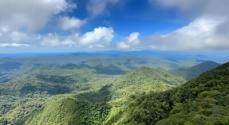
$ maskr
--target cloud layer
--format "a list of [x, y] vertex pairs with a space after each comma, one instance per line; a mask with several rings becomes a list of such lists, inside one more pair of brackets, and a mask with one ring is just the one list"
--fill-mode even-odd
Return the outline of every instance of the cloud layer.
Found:
[[53, 17], [55, 15], [73, 8], [76, 7], [73, 3], [71, 5], [64, 0], [19, 0], [21, 1], [15, 0], [0, 0], [0, 47], [22, 47], [29, 46], [29, 44], [33, 44], [37, 39], [35, 38], [39, 35], [38, 34], [34, 34], [38, 31], [43, 29], [46, 25]]
[[[19, 0], [0, 0], [0, 48], [19, 47], [29, 47], [33, 46], [46, 47], [66, 47], [100, 49], [124, 49], [128, 50], [139, 49], [168, 50], [191, 50], [189, 51], [198, 50], [225, 50], [229, 49], [229, 6], [229, 0], [147, 0], [151, 3], [165, 10], [174, 8], [185, 18], [190, 21], [187, 25], [174, 30], [168, 33], [159, 33], [146, 36], [142, 36], [144, 33], [140, 33], [140, 31], [133, 32], [128, 35], [121, 38], [117, 41], [116, 37], [120, 34], [114, 31], [115, 27], [112, 27], [112, 22], [109, 26], [103, 24], [88, 28], [86, 31], [81, 29], [88, 25], [93, 18], [99, 17], [109, 12], [108, 10], [113, 6], [121, 2], [120, 0], [87, 0], [85, 11], [89, 13], [88, 17], [81, 18], [74, 15], [65, 14], [73, 9], [78, 10], [77, 3], [72, 4], [65, 0]], [[51, 28], [50, 24], [56, 26]], [[92, 31], [88, 31], [89, 28]]]
[[42, 28], [48, 22], [52, 15], [57, 14], [70, 8], [75, 6], [69, 4], [64, 0], [20, 0], [20, 2], [17, 0], [1, 0], [0, 3], [0, 27], [4, 26], [8, 26], [10, 29], [14, 29], [14, 30], [22, 28], [30, 30], [36, 30]]
[[[170, 33], [164, 34], [156, 34], [152, 35], [145, 40], [145, 45], [153, 49], [168, 50], [204, 50], [208, 49], [212, 50], [229, 49], [229, 40], [228, 42], [229, 36], [229, 16], [228, 14], [229, 10], [228, 6], [229, 2], [228, 0], [190, 0], [186, 1], [182, 0], [157, 0], [163, 7], [168, 8], [176, 8], [180, 10], [184, 15], [193, 21], [186, 26], [185, 26]], [[155, 2], [155, 0], [150, 0], [150, 2]]]
[[117, 47], [121, 49], [129, 49], [134, 48], [138, 45], [139, 45], [141, 41], [140, 41], [139, 37], [140, 33], [138, 32], [134, 32], [130, 34], [125, 40], [118, 43], [117, 42]]
[[79, 48], [105, 48], [110, 46], [114, 36], [114, 32], [112, 28], [108, 27], [98, 27], [93, 30], [94, 31], [87, 32], [84, 34], [78, 34], [78, 33], [67, 35], [69, 36], [60, 36], [56, 34], [48, 34], [47, 36], [43, 36], [42, 41], [42, 45], [45, 46], [57, 47], [58, 46], [67, 46]]
[[108, 8], [118, 3], [120, 0], [89, 0], [87, 7], [88, 12], [93, 16], [96, 16], [102, 14], [105, 10], [110, 9]]
[[225, 36], [222, 34], [218, 34], [217, 31], [218, 26], [224, 21], [223, 19], [215, 20], [217, 19], [211, 20], [213, 19], [203, 18], [199, 18], [190, 23], [190, 24], [175, 31], [167, 34], [161, 35], [163, 34], [153, 35], [146, 39], [147, 45], [153, 49], [168, 50], [191, 50], [212, 49], [225, 49], [229, 48], [229, 43], [226, 38], [229, 36]]
[[86, 20], [82, 20], [74, 17], [68, 17], [64, 16], [66, 17], [61, 17], [59, 21], [60, 25], [63, 30], [67, 30], [78, 29], [82, 27], [86, 22]]

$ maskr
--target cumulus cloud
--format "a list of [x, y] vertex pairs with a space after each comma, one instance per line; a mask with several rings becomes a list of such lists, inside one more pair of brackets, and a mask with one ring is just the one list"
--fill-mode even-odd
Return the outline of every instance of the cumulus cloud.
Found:
[[119, 2], [119, 0], [89, 0], [89, 3], [87, 7], [88, 12], [94, 16], [102, 14], [104, 11], [105, 10], [109, 9], [107, 8], [112, 6]]
[[75, 33], [77, 34], [73, 34], [66, 36], [61, 36], [54, 33], [49, 33], [47, 36], [43, 36], [41, 39], [41, 45], [44, 46], [54, 47], [63, 46], [76, 46], [77, 44], [77, 42], [79, 38], [79, 34]]
[[12, 31], [14, 32], [11, 32], [9, 37], [10, 37], [13, 42], [20, 42], [29, 38], [29, 36], [25, 33], [16, 31]]
[[80, 45], [85, 46], [96, 44], [102, 47], [110, 44], [111, 43], [114, 36], [114, 32], [113, 28], [109, 27], [97, 27], [99, 28], [95, 28], [93, 31], [85, 33], [80, 39], [79, 43]]
[[140, 40], [139, 37], [140, 33], [138, 32], [134, 32], [132, 33], [123, 41], [118, 43], [117, 46], [118, 48], [123, 49], [128, 49], [133, 48], [140, 44]]
[[70, 8], [74, 6], [67, 3], [66, 0], [19, 0], [21, 1], [15, 0], [1, 0], [0, 3], [0, 27], [5, 26], [7, 26], [11, 29], [22, 29], [20, 28], [31, 30], [36, 30], [42, 28], [48, 22], [52, 15], [57, 14]]
[[[169, 8], [176, 8], [187, 17], [192, 20], [190, 24], [174, 31], [170, 33], [164, 34], [159, 34], [153, 35], [145, 40], [145, 47], [150, 47], [154, 49], [169, 50], [193, 50], [197, 49], [201, 50], [206, 49], [213, 49], [217, 50], [224, 49], [229, 49], [229, 35], [228, 37], [229, 31], [229, 16], [228, 14], [229, 10], [228, 6], [229, 2], [228, 0], [190, 0], [186, 1], [182, 0], [156, 0], [158, 2], [164, 7]], [[149, 0], [151, 2], [155, 2], [155, 0]]]
[[71, 34], [67, 36], [61, 36], [54, 34], [49, 34], [49, 35], [42, 38], [42, 45], [45, 46], [50, 46], [54, 47], [59, 46], [70, 46], [88, 48], [104, 48], [110, 46], [111, 43], [114, 36], [114, 33], [113, 28], [109, 27], [98, 27], [93, 30], [94, 31], [87, 32], [84, 34]]
[[60, 21], [60, 25], [63, 30], [65, 30], [78, 29], [82, 27], [86, 22], [87, 21], [83, 20], [73, 17], [61, 17], [59, 23]]
[[29, 45], [36, 41], [36, 32], [44, 28], [45, 25], [52, 19], [53, 15], [55, 15], [68, 10], [75, 8], [77, 6], [74, 4], [70, 4], [65, 0], [19, 0], [21, 1], [15, 0], [0, 0], [0, 41], [1, 47], [24, 47]]
[[229, 44], [225, 36], [221, 36], [215, 32], [217, 28], [224, 20], [223, 19], [215, 20], [210, 19], [206, 18], [199, 18], [190, 23], [190, 24], [175, 31], [167, 34], [161, 35], [162, 34], [154, 35], [153, 35], [146, 40], [146, 46], [147, 46], [154, 49], [167, 50], [188, 50], [207, 49], [214, 49], [229, 48]]
[[4, 46], [6, 47], [12, 44], [12, 48], [13, 46], [18, 47], [20, 47], [15, 44], [17, 44], [28, 43], [34, 35], [28, 34], [24, 32], [20, 31], [12, 30], [7, 27], [1, 27], [0, 30], [0, 44], [3, 43], [5, 43], [1, 46], [3, 47]]
[[44, 46], [54, 46], [52, 47], [59, 46], [61, 43], [61, 41], [59, 37], [55, 34], [53, 34], [49, 33], [46, 37], [43, 37], [41, 44]]

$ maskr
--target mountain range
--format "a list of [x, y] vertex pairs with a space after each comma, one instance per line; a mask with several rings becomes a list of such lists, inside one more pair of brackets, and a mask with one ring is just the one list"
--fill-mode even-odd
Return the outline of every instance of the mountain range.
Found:
[[[184, 125], [227, 125], [229, 121], [228, 93], [229, 63], [221, 65], [212, 61], [178, 60], [163, 59], [157, 60], [155, 58], [123, 57], [106, 57], [94, 58], [87, 55], [73, 55], [63, 56], [61, 55], [44, 57], [9, 58], [1, 60], [0, 76], [1, 80], [0, 89], [0, 125], [102, 125]], [[35, 60], [39, 58], [39, 61]]]

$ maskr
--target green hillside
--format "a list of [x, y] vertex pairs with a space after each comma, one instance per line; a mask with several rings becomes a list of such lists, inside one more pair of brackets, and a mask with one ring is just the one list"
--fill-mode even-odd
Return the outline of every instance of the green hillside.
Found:
[[118, 77], [105, 80], [93, 81], [96, 83], [87, 85], [90, 89], [86, 90], [86, 92], [83, 88], [82, 92], [79, 91], [76, 93], [55, 96], [48, 99], [46, 104], [42, 106], [43, 108], [36, 112], [30, 113], [29, 117], [25, 118], [23, 125], [74, 125], [78, 124], [93, 125], [109, 124], [113, 120], [113, 116], [114, 117], [125, 109], [125, 105], [127, 104], [129, 99], [132, 98], [132, 95], [143, 92], [148, 93], [152, 91], [156, 92], [165, 91], [174, 87], [184, 82], [184, 80], [176, 77], [163, 70], [159, 69], [144, 68], [140, 68], [125, 75]]
[[51, 95], [61, 94], [65, 93], [69, 93], [75, 90], [75, 86], [80, 84], [82, 83], [86, 83], [90, 80], [94, 78], [94, 77], [99, 78], [99, 76], [98, 76], [91, 71], [86, 69], [73, 70], [69, 69], [63, 69], [59, 67], [45, 66], [36, 66], [30, 70], [16, 75], [10, 80], [6, 83], [1, 85], [0, 88], [0, 95], [25, 95], [33, 93], [47, 93]]
[[181, 68], [173, 70], [172, 73], [173, 73], [179, 76], [183, 76], [185, 79], [190, 80], [196, 77], [205, 72], [215, 68], [218, 66], [219, 66], [219, 64], [215, 62], [211, 61], [207, 61], [203, 62], [194, 66], [186, 68]]
[[40, 112], [38, 112], [31, 116], [25, 123], [25, 125], [85, 125], [101, 125], [105, 119], [111, 107], [107, 104], [111, 97], [110, 92], [109, 90], [110, 86], [105, 86], [96, 92], [84, 93], [80, 94], [76, 96], [72, 95], [68, 95], [58, 96], [51, 99]]
[[185, 80], [181, 78], [175, 76], [161, 69], [156, 69], [143, 67], [138, 69], [137, 69], [127, 74], [122, 76], [112, 83], [113, 96], [114, 102], [120, 103], [121, 102], [125, 100], [126, 101], [127, 101], [125, 97], [127, 97], [131, 95], [142, 93], [146, 93], [151, 91], [158, 92], [167, 90], [177, 86], [181, 84], [185, 83]]
[[130, 103], [119, 119], [116, 119], [112, 124], [143, 125], [148, 125], [152, 124], [161, 125], [228, 125], [229, 123], [229, 62], [215, 69], [203, 74], [197, 78], [190, 81], [178, 88], [164, 92], [160, 93], [154, 93], [138, 95], [135, 99], [130, 100]]

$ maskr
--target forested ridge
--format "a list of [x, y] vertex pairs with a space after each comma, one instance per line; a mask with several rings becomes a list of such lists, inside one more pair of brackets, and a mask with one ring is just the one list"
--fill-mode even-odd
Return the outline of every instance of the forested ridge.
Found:
[[228, 125], [229, 123], [229, 75], [229, 62], [215, 69], [205, 73], [194, 79], [177, 88], [160, 93], [155, 93], [155, 92], [148, 94], [143, 94], [131, 100], [128, 108], [124, 111], [123, 116], [117, 123], [119, 124], [140, 125], [138, 124], [152, 125], [156, 124], [157, 125]]

